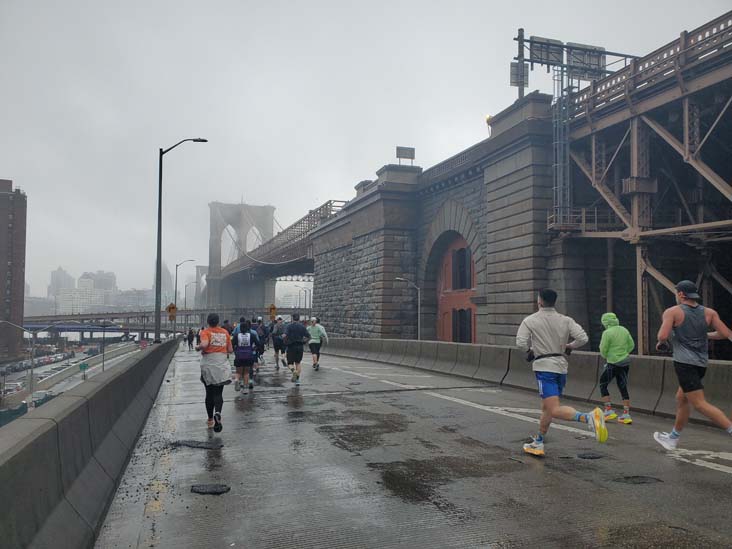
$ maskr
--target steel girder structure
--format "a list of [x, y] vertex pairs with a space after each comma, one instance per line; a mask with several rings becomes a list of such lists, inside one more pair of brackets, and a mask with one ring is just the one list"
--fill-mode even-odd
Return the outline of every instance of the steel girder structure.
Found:
[[[649, 303], [662, 310], [662, 302], [652, 281], [675, 293], [674, 283], [652, 264], [650, 248], [661, 251], [665, 241], [681, 242], [694, 248], [699, 255], [697, 283], [701, 285], [706, 304], [713, 300], [712, 281], [732, 295], [732, 285], [716, 268], [715, 255], [732, 256], [732, 249], [719, 248], [732, 240], [732, 167], [729, 161], [732, 153], [732, 11], [690, 32], [682, 32], [678, 39], [641, 58], [633, 60], [629, 66], [570, 96], [570, 158], [576, 167], [573, 188], [584, 199], [584, 207], [575, 207], [560, 218], [553, 211], [549, 216], [549, 228], [563, 236], [608, 239], [608, 265], [606, 277], [607, 310], [613, 308], [613, 249], [618, 239], [635, 246], [637, 340], [639, 353], [647, 355], [651, 351], [649, 328]], [[578, 189], [585, 181], [590, 181], [594, 193]]]

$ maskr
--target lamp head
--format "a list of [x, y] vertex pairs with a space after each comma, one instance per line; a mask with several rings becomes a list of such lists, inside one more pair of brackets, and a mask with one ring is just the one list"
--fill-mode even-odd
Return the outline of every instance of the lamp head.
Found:
[[191, 141], [196, 142], [204, 143], [208, 142], [208, 140], [204, 138], [202, 138], [198, 137], [200, 138], [195, 138]]

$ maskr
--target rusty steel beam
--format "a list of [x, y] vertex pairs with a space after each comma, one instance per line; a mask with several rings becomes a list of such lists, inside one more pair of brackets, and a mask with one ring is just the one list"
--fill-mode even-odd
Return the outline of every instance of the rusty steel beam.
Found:
[[638, 233], [638, 237], [647, 237], [669, 235], [676, 235], [685, 234], [691, 232], [697, 232], [727, 228], [732, 227], [732, 220], [724, 220], [705, 223], [672, 227], [642, 231]]
[[629, 126], [620, 142], [615, 150], [615, 151], [605, 169], [600, 179], [600, 183], [604, 183], [605, 178], [610, 168], [613, 164], [623, 145], [626, 141], [630, 133], [631, 129], [630, 124]]
[[648, 282], [645, 276], [646, 266], [644, 257], [646, 253], [645, 247], [637, 244], [635, 248], [636, 256], [636, 290], [637, 346], [639, 355], [648, 355], [650, 350], [649, 348], [648, 319]]
[[732, 64], [728, 64], [707, 73], [686, 83], [686, 92], [676, 87], [672, 88], [643, 100], [638, 100], [633, 103], [633, 111], [627, 107], [602, 117], [597, 114], [592, 126], [585, 123], [580, 126], [578, 121], [575, 127], [570, 129], [570, 140], [577, 140], [629, 120], [636, 115], [641, 115], [689, 95], [728, 80], [732, 77]]
[[[710, 167], [702, 161], [690, 155], [684, 161], [691, 166], [717, 189], [728, 200], [732, 201], [732, 187]], [[685, 146], [680, 142], [664, 127], [655, 121], [644, 115], [640, 115], [643, 122], [649, 127], [677, 152], [683, 158], [685, 155]]]
[[619, 231], [600, 231], [594, 232], [588, 231], [584, 231], [577, 234], [576, 236], [584, 238], [591, 238], [614, 239], [625, 239], [627, 235], [623, 232]]
[[711, 126], [693, 153], [694, 157], [698, 157], [699, 154], [703, 146], [713, 131], [732, 102], [732, 95], [731, 95]]
[[575, 162], [583, 173], [590, 181], [593, 187], [598, 191], [605, 201], [616, 213], [627, 227], [631, 226], [631, 218], [630, 214], [620, 201], [604, 183], [596, 181], [592, 175], [591, 170], [582, 159], [575, 153], [570, 150], [570, 156]]
[[716, 281], [728, 292], [732, 295], [732, 283], [731, 283], [719, 273], [714, 265], [710, 264], [708, 268], [710, 276]]
[[644, 263], [645, 271], [649, 274], [674, 295], [676, 295], [677, 291], [673, 282], [657, 269], [650, 264], [646, 258], [644, 258]]
[[683, 195], [676, 179], [672, 174], [663, 168], [659, 171], [668, 178], [675, 190], [688, 216], [691, 223], [695, 225], [696, 220], [691, 211], [691, 209], [687, 201]]

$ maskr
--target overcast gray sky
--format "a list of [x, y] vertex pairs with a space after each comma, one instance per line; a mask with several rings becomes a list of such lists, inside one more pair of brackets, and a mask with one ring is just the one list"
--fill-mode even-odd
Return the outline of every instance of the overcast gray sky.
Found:
[[[45, 295], [51, 270], [61, 265], [77, 278], [84, 270], [114, 270], [121, 288], [151, 287], [154, 273], [158, 150], [187, 137], [206, 136], [208, 144], [187, 143], [164, 157], [164, 260], [170, 265], [190, 257], [208, 263], [208, 201], [274, 204], [278, 220], [284, 227], [327, 199], [350, 199], [354, 185], [394, 159], [395, 144], [417, 147], [417, 163], [426, 168], [486, 137], [484, 115], [502, 110], [515, 99], [516, 89], [508, 86], [508, 67], [517, 47], [512, 39], [521, 25], [530, 34], [595, 45], [636, 54], [646, 53], [730, 9], [728, 1], [616, 1], [611, 12], [602, 9], [609, 4], [574, 1], [316, 1], [286, 2], [276, 1], [0, 0], [0, 178], [11, 179], [28, 193], [27, 277], [33, 295]], [[530, 89], [551, 90], [549, 81], [534, 71]], [[191, 264], [180, 268], [183, 280], [193, 275]]]

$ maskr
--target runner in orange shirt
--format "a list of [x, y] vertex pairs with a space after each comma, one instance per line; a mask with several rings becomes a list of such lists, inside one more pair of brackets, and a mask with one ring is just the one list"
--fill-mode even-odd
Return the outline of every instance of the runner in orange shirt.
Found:
[[202, 353], [200, 364], [201, 372], [201, 382], [205, 385], [206, 393], [205, 404], [208, 417], [208, 427], [219, 433], [222, 429], [221, 411], [223, 404], [223, 387], [231, 382], [231, 375], [228, 354], [233, 352], [230, 336], [227, 330], [219, 326], [219, 316], [215, 313], [210, 313], [207, 318], [208, 328], [201, 332], [201, 344], [195, 348]]

